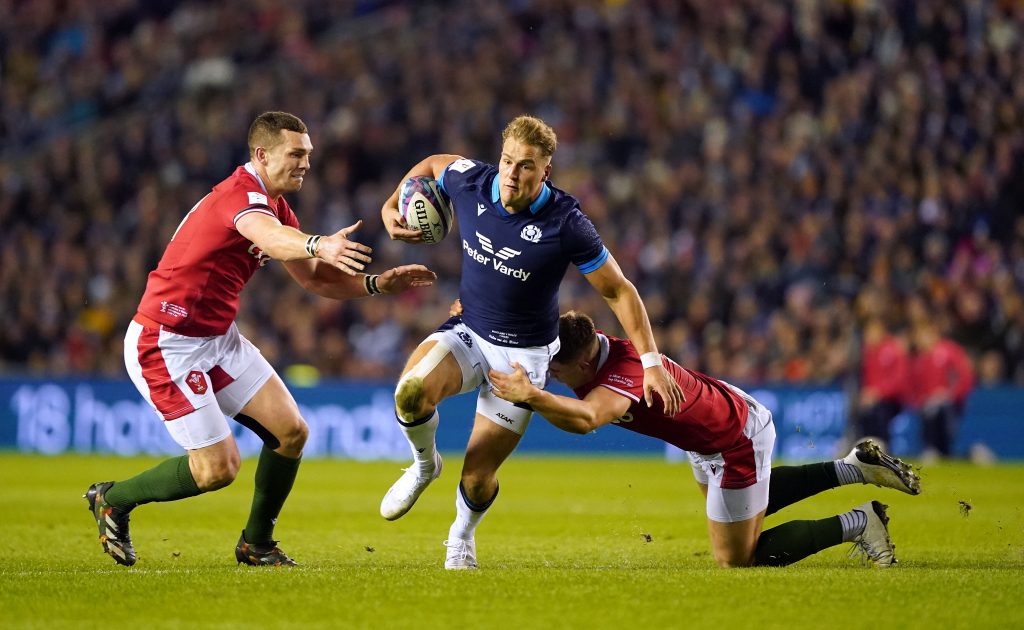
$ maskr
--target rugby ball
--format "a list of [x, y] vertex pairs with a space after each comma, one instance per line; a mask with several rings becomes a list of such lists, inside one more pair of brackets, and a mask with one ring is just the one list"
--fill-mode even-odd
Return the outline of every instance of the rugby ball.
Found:
[[450, 232], [453, 222], [453, 211], [451, 201], [433, 177], [417, 176], [408, 179], [402, 184], [399, 195], [399, 209], [409, 228], [422, 231], [424, 243], [433, 244], [440, 242]]

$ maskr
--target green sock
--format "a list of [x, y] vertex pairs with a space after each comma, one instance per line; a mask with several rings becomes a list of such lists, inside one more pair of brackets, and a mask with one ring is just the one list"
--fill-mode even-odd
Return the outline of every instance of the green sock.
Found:
[[163, 461], [154, 467], [126, 480], [116, 482], [104, 495], [104, 499], [111, 505], [119, 509], [128, 510], [144, 503], [173, 501], [202, 494], [190, 472], [188, 456], [180, 456]]
[[255, 490], [250, 515], [243, 534], [245, 541], [251, 544], [268, 544], [273, 538], [273, 530], [282, 507], [292, 488], [301, 459], [295, 459], [284, 456], [264, 446], [261, 452], [255, 475]]
[[787, 566], [827, 548], [840, 544], [843, 540], [843, 529], [838, 515], [826, 519], [790, 521], [761, 533], [754, 554], [754, 564], [758, 566]]
[[828, 489], [838, 487], [839, 482], [834, 463], [830, 461], [797, 466], [780, 466], [772, 468], [769, 489], [769, 502], [766, 512], [766, 516], [772, 514], [780, 509]]

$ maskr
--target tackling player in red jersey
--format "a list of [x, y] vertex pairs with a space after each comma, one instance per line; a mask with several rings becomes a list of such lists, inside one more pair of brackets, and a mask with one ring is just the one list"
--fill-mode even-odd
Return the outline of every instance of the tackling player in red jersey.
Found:
[[678, 413], [666, 414], [659, 400], [649, 407], [643, 400], [643, 367], [632, 343], [596, 332], [592, 319], [582, 313], [568, 312], [559, 321], [560, 350], [550, 363], [550, 375], [572, 388], [579, 399], [556, 395], [535, 387], [518, 364], [510, 375], [492, 369], [490, 376], [495, 395], [508, 401], [527, 404], [559, 429], [585, 434], [609, 423], [663, 440], [688, 452], [696, 479], [705, 497], [712, 551], [720, 566], [787, 565], [842, 541], [854, 542], [878, 567], [896, 562], [887, 527], [886, 506], [874, 500], [845, 513], [818, 521], [792, 521], [762, 532], [763, 517], [786, 506], [830, 488], [851, 483], [871, 483], [918, 495], [921, 482], [907, 464], [888, 455], [870, 440], [860, 443], [843, 459], [800, 466], [770, 467], [775, 435], [771, 412], [743, 391], [724, 382], [687, 369], [664, 356], [663, 363], [683, 391], [686, 399]]
[[137, 562], [129, 531], [129, 514], [136, 506], [151, 502], [178, 500], [227, 486], [235, 479], [240, 465], [239, 450], [224, 415], [230, 416], [260, 436], [264, 443], [255, 474], [255, 493], [249, 518], [236, 547], [237, 562], [254, 565], [295, 565], [272, 539], [275, 522], [294, 482], [308, 429], [290, 392], [268, 362], [239, 331], [235, 323], [241, 291], [253, 274], [271, 259], [283, 262], [290, 275], [303, 287], [326, 298], [345, 299], [400, 292], [412, 287], [431, 285], [436, 276], [422, 265], [404, 265], [374, 276], [361, 272], [370, 261], [370, 247], [348, 239], [360, 222], [327, 236], [305, 234], [283, 194], [299, 191], [309, 169], [312, 145], [304, 122], [286, 112], [267, 112], [254, 119], [248, 134], [251, 161], [239, 167], [192, 208], [175, 231], [156, 270], [150, 273], [147, 287], [125, 338], [125, 362], [130, 378], [164, 422], [164, 426], [188, 455], [170, 459], [127, 480], [93, 484], [85, 494], [97, 523], [103, 548], [120, 564], [129, 566]]

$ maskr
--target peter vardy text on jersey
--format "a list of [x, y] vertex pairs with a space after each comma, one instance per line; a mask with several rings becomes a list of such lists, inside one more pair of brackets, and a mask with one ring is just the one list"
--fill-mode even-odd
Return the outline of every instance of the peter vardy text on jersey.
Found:
[[525, 281], [533, 274], [521, 268], [511, 268], [498, 258], [485, 255], [481, 253], [469, 245], [469, 243], [463, 238], [462, 243], [463, 248], [468, 255], [476, 262], [483, 265], [491, 265], [493, 269], [505, 275]]

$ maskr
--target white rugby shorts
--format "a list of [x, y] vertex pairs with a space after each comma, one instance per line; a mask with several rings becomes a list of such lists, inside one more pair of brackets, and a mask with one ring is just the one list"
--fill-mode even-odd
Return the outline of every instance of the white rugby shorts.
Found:
[[124, 357], [128, 374], [141, 394], [164, 420], [164, 424], [174, 440], [185, 449], [198, 449], [225, 440], [231, 432], [224, 415], [235, 417], [275, 371], [255, 346], [240, 334], [234, 322], [224, 335], [209, 337], [193, 337], [176, 334], [149, 320], [145, 325], [134, 319], [129, 325], [124, 343]]
[[427, 337], [426, 341], [434, 340], [448, 348], [460, 367], [463, 377], [461, 393], [479, 389], [476, 412], [495, 423], [519, 435], [523, 435], [532, 416], [532, 410], [514, 404], [498, 397], [492, 393], [487, 374], [490, 369], [508, 373], [512, 372], [511, 363], [516, 361], [523, 367], [532, 383], [541, 389], [546, 385], [549, 363], [561, 346], [558, 339], [545, 346], [527, 347], [509, 347], [496, 345], [478, 335], [462, 322], [461, 318], [455, 317]]
[[687, 452], [697, 482], [708, 487], [706, 506], [707, 518], [719, 522], [736, 522], [748, 520], [767, 508], [773, 451], [776, 437], [771, 411], [741, 390], [726, 383], [732, 389], [748, 404], [748, 416], [741, 439], [736, 446], [719, 453], [709, 454]]

